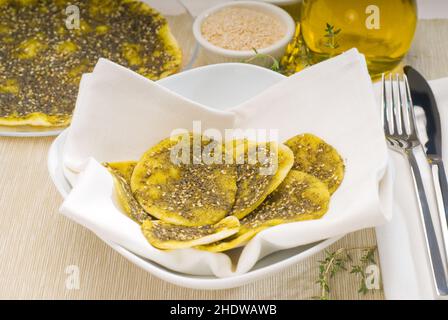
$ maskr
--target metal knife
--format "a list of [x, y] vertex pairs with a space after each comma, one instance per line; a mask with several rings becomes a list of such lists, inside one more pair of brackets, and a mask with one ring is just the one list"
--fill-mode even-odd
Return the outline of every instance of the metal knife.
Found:
[[425, 145], [425, 151], [427, 160], [431, 168], [434, 183], [440, 223], [445, 251], [445, 256], [448, 257], [448, 184], [442, 157], [442, 135], [441, 122], [439, 113], [434, 95], [428, 83], [421, 74], [410, 66], [405, 66], [404, 71], [408, 79], [412, 101], [414, 106], [420, 106], [424, 111], [426, 118], [426, 129], [428, 141]]

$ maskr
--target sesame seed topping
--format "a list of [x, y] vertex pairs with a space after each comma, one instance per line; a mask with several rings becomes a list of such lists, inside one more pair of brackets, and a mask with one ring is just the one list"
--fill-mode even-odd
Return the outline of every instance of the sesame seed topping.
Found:
[[151, 79], [157, 79], [164, 73], [176, 70], [179, 64], [178, 57], [171, 54], [167, 49], [167, 43], [159, 36], [159, 32], [167, 21], [157, 13], [137, 1], [132, 2], [105, 0], [100, 3], [93, 0], [75, 2], [80, 11], [80, 29], [68, 29], [65, 24], [66, 18], [65, 9], [71, 2], [59, 0], [39, 0], [23, 7], [19, 1], [8, 1], [0, 7], [0, 117], [8, 118], [23, 118], [34, 113], [43, 113], [49, 116], [56, 126], [60, 122], [66, 122], [74, 107], [78, 91], [78, 84], [83, 73], [91, 72], [98, 59], [103, 57], [125, 66]]

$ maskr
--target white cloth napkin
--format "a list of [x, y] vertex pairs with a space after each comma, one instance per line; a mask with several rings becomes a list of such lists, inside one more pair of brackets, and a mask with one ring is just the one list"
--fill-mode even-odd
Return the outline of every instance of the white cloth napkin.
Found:
[[[380, 123], [379, 113], [364, 58], [354, 49], [344, 54], [314, 66], [282, 81], [246, 102], [227, 111], [218, 111], [185, 99], [153, 82], [109, 61], [101, 59], [92, 73], [83, 77], [71, 127], [68, 134], [63, 157], [64, 165], [74, 172], [82, 172], [73, 189], [59, 211], [106, 239], [112, 241], [137, 254], [175, 271], [191, 274], [224, 277], [249, 271], [259, 259], [275, 251], [309, 243], [384, 223], [390, 218], [392, 198], [390, 175], [385, 175], [387, 164], [387, 151]], [[227, 255], [204, 252], [192, 249], [186, 250], [160, 251], [148, 244], [142, 235], [137, 224], [123, 214], [114, 201], [112, 178], [99, 162], [138, 159], [144, 151], [165, 137], [175, 128], [192, 129], [192, 120], [202, 120], [202, 129], [213, 128], [220, 130], [228, 128], [257, 128], [278, 130], [280, 142], [299, 133], [309, 132], [316, 134], [335, 146], [346, 161], [346, 174], [342, 185], [332, 197], [329, 211], [322, 219], [281, 225], [263, 231], [246, 245], [234, 266]]]
[[[390, 154], [395, 170], [395, 184], [394, 188], [395, 202], [394, 215], [390, 222], [376, 229], [385, 295], [389, 299], [436, 299], [435, 287], [433, 283], [431, 269], [429, 263], [419, 211], [409, 167], [405, 159], [399, 153], [391, 152]], [[442, 124], [446, 124], [448, 119], [448, 77], [430, 82], [438, 104]], [[421, 151], [418, 159], [431, 208], [436, 212], [436, 205], [429, 167]], [[423, 112], [417, 112], [418, 127], [421, 140], [426, 143], [425, 121]], [[444, 152], [443, 157], [444, 161], [448, 164], [448, 129], [447, 125], [442, 125], [443, 145]], [[438, 216], [434, 215], [433, 219], [436, 230], [440, 232]], [[380, 102], [380, 88], [376, 88], [378, 100]]]

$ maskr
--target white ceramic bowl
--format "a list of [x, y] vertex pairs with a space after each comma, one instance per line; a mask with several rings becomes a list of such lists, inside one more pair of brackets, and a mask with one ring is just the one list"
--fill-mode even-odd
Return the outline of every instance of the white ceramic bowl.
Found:
[[[284, 10], [277, 6], [259, 1], [236, 1], [215, 6], [201, 13], [196, 19], [193, 25], [193, 33], [197, 41], [204, 51], [206, 61], [209, 63], [232, 62], [242, 62], [254, 56], [254, 50], [248, 50], [242, 51], [225, 49], [212, 44], [203, 37], [201, 30], [201, 26], [204, 20], [209, 16], [225, 8], [234, 7], [241, 7], [262, 12], [267, 13], [280, 20], [285, 25], [286, 31], [285, 36], [272, 45], [265, 48], [257, 49], [258, 53], [262, 54], [266, 54], [278, 59], [282, 56], [288, 43], [292, 40], [295, 30], [295, 23], [292, 17]], [[267, 62], [261, 61], [264, 59], [257, 59], [254, 63], [262, 64]]]
[[[157, 81], [163, 86], [185, 97], [213, 108], [223, 110], [231, 108], [251, 98], [271, 86], [282, 80], [284, 76], [267, 69], [247, 64], [230, 63], [202, 67], [186, 71]], [[285, 268], [292, 265], [317, 253], [336, 241], [344, 235], [319, 242], [276, 252], [262, 259], [247, 273], [227, 278], [218, 278], [211, 276], [195, 276], [178, 273], [141, 257], [113, 242], [103, 239], [108, 245], [129, 260], [143, 269], [168, 282], [181, 286], [198, 289], [223, 289], [241, 286], [250, 282], [278, 273]], [[62, 163], [63, 149], [68, 129], [55, 139], [50, 149], [48, 159], [48, 167], [51, 178], [64, 199], [72, 189], [70, 181], [74, 180], [74, 176], [69, 176]]]

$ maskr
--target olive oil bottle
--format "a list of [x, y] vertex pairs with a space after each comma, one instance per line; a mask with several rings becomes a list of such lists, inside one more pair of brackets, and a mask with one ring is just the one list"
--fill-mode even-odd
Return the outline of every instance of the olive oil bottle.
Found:
[[355, 47], [365, 55], [370, 73], [373, 78], [377, 77], [383, 72], [394, 69], [409, 49], [414, 35], [417, 21], [417, 8], [414, 0], [303, 0], [301, 11], [301, 27], [303, 39], [310, 53], [312, 64], [333, 56]]

